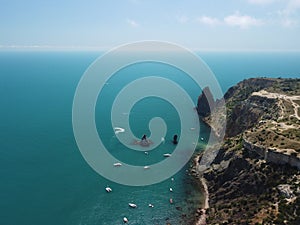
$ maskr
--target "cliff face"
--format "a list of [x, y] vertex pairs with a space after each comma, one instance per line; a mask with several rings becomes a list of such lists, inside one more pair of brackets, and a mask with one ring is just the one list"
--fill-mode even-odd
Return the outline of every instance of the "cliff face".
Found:
[[209, 116], [212, 111], [214, 110], [215, 106], [215, 102], [212, 94], [209, 88], [207, 87], [205, 87], [202, 92], [198, 99], [197, 105], [197, 109], [198, 113], [201, 117], [205, 117]]
[[250, 95], [251, 94], [274, 85], [279, 81], [275, 79], [260, 78], [262, 79], [255, 78], [245, 80], [232, 87], [225, 93], [224, 98], [226, 103], [227, 111], [227, 116], [226, 137], [232, 137], [241, 133], [247, 129], [252, 127], [264, 116], [271, 117], [277, 111], [275, 101]]
[[[210, 208], [207, 212], [207, 224], [214, 224], [300, 224], [300, 114], [300, 79], [278, 79], [256, 78], [243, 81], [228, 90], [224, 96], [227, 110], [226, 138], [217, 156], [211, 165], [203, 174], [208, 183]], [[215, 103], [215, 109], [203, 118], [209, 124], [213, 121], [212, 117], [224, 116]], [[226, 124], [219, 124], [220, 127]]]
[[268, 119], [275, 118], [278, 114], [278, 108], [275, 99], [269, 99], [258, 96], [254, 96], [250, 95], [246, 99], [241, 101], [237, 103], [233, 103], [232, 100], [227, 101], [232, 107], [228, 112], [227, 119], [227, 123], [226, 136], [231, 137], [235, 136], [241, 133], [250, 128], [254, 127], [260, 120], [264, 119]]
[[243, 139], [243, 146], [246, 150], [251, 151], [256, 153], [261, 157], [267, 162], [270, 162], [276, 164], [283, 164], [281, 165], [287, 164], [300, 170], [300, 157], [296, 157], [297, 153], [298, 152], [292, 149], [288, 149], [293, 153], [291, 154], [287, 154], [287, 152], [283, 152], [279, 151], [276, 149], [269, 148], [265, 146], [260, 146], [256, 145], [245, 139]]
[[[210, 208], [207, 211], [207, 224], [289, 224], [299, 225], [300, 220], [300, 192], [299, 188], [300, 176], [300, 171], [287, 165], [279, 165], [266, 161], [254, 151], [248, 151], [243, 148], [240, 137], [227, 139], [227, 140], [220, 151], [219, 155], [211, 166], [203, 175], [207, 182], [209, 193], [209, 204]], [[289, 191], [282, 190], [280, 186], [286, 186]]]

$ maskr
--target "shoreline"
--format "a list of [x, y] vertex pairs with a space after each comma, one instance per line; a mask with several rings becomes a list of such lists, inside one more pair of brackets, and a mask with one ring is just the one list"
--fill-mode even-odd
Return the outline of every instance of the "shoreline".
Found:
[[[220, 138], [224, 138], [225, 131], [225, 129], [222, 133], [218, 131], [217, 127], [212, 123], [207, 120], [208, 117], [200, 117], [201, 122], [202, 122], [211, 130], [211, 134], [213, 134], [216, 139], [219, 140]], [[224, 131], [224, 135], [223, 133]]]
[[201, 215], [198, 219], [195, 225], [206, 225], [206, 211], [209, 207], [209, 196], [208, 187], [205, 178], [200, 174], [199, 167], [199, 160], [201, 156], [201, 152], [200, 154], [197, 154], [194, 159], [195, 167], [196, 170], [199, 175], [199, 178], [198, 178], [203, 189], [204, 201], [204, 206], [202, 206], [200, 211]]

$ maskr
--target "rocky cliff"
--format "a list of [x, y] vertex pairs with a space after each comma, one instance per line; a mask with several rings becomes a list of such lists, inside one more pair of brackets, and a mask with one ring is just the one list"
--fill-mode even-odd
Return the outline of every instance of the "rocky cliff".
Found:
[[198, 99], [197, 105], [197, 109], [198, 113], [201, 117], [206, 117], [210, 115], [213, 110], [214, 112], [215, 105], [215, 101], [213, 96], [209, 88], [207, 87], [205, 87], [202, 92]]
[[[208, 182], [209, 202], [210, 207], [207, 211], [207, 224], [300, 224], [300, 103], [300, 79], [281, 79], [255, 78], [242, 81], [228, 90], [224, 96], [227, 112], [227, 124], [220, 124], [216, 129], [226, 125], [226, 138], [217, 156], [211, 165], [202, 175]], [[201, 117], [210, 124], [214, 117], [224, 116], [224, 112], [220, 112], [216, 104], [209, 114]]]

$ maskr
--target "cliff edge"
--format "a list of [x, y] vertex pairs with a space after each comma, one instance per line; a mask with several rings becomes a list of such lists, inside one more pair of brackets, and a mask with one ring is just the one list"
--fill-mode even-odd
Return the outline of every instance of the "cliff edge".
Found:
[[[226, 125], [226, 136], [217, 156], [211, 165], [203, 174], [208, 186], [210, 208], [206, 212], [206, 224], [300, 224], [300, 79], [289, 79], [253, 78], [242, 81], [228, 90], [225, 95], [227, 124], [212, 125], [217, 130]], [[224, 111], [220, 112], [216, 103], [209, 114], [199, 114], [209, 125], [215, 117], [224, 116]], [[201, 103], [198, 100], [198, 108], [202, 108]]]

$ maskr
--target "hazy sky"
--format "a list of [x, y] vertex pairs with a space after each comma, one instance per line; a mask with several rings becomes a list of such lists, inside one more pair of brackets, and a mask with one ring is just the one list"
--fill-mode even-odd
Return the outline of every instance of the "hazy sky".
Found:
[[129, 42], [143, 40], [160, 40], [174, 42], [192, 49], [240, 50], [248, 49], [253, 50], [275, 49], [280, 50], [300, 50], [300, 0], [159, 0], [92, 0], [86, 1], [72, 0], [68, 1], [48, 0], [0, 0], [0, 47], [4, 48], [17, 46], [64, 47], [86, 47], [109, 48]]

